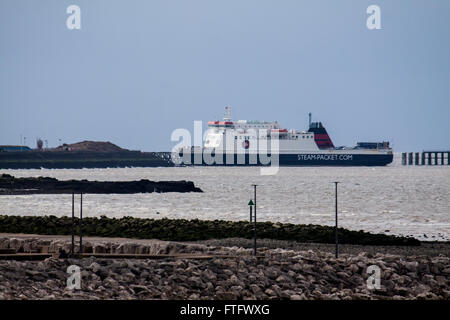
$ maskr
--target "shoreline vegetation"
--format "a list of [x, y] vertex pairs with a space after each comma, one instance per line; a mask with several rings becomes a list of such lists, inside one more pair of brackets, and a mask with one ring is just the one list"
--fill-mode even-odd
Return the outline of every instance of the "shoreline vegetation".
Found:
[[[181, 219], [147, 219], [130, 217], [112, 218], [101, 216], [100, 218], [94, 217], [83, 218], [82, 230], [83, 236], [130, 238], [139, 239], [156, 239], [168, 241], [192, 241], [215, 240], [233, 238], [253, 239], [253, 224], [246, 221], [203, 220], [195, 219], [191, 220]], [[317, 225], [301, 225], [285, 223], [257, 222], [257, 239], [266, 239], [293, 241], [301, 243], [318, 243], [331, 244], [335, 242], [335, 233], [334, 227]], [[72, 222], [71, 217], [41, 216], [18, 216], [0, 215], [0, 233], [40, 234], [45, 235], [72, 235]], [[338, 228], [339, 244], [386, 246], [420, 246], [421, 242], [415, 238], [381, 234], [374, 234], [369, 232], [349, 230], [342, 228]], [[79, 218], [75, 218], [75, 233], [79, 235]]]
[[0, 177], [0, 195], [16, 195], [39, 194], [61, 194], [80, 193], [103, 194], [122, 194], [164, 192], [203, 192], [200, 188], [196, 187], [192, 181], [152, 181], [144, 179], [137, 181], [99, 181], [77, 180], [69, 180], [63, 181], [48, 177], [37, 177], [17, 178], [8, 174], [2, 174]]

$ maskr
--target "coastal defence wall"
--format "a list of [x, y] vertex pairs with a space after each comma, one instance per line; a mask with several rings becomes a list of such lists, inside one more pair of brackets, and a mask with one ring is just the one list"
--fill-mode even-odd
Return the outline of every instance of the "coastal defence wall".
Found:
[[116, 167], [169, 167], [174, 165], [171, 161], [170, 152], [148, 152], [132, 151], [114, 152], [58, 151], [34, 151], [8, 152], [0, 152], [0, 169], [38, 169], [42, 168], [55, 169], [101, 168]]
[[[175, 299], [256, 300], [353, 299], [357, 300], [382, 299], [444, 299], [448, 300], [450, 296], [448, 276], [450, 272], [448, 256], [401, 256], [389, 254], [346, 254], [337, 259], [331, 254], [323, 252], [260, 248], [257, 257], [251, 256], [251, 249], [232, 247], [216, 247], [194, 244], [184, 244], [154, 241], [148, 245], [127, 241], [106, 242], [102, 241], [93, 241], [85, 244], [94, 252], [141, 253], [163, 254], [170, 253], [187, 253], [221, 255], [205, 259], [102, 259], [93, 257], [80, 259], [64, 259], [48, 258], [40, 262], [26, 261], [0, 260], [1, 278], [0, 299]], [[1, 237], [0, 249], [12, 249], [33, 250], [43, 246], [50, 252], [58, 252], [60, 248], [68, 249], [69, 241], [37, 238], [25, 240], [12, 237]], [[72, 265], [77, 265], [81, 272], [80, 290], [67, 290], [67, 268]], [[380, 283], [379, 287], [369, 287], [370, 268], [375, 266], [379, 271]]]

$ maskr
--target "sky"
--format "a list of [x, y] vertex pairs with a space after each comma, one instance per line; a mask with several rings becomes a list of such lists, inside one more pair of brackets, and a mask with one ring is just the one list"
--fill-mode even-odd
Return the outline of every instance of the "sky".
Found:
[[[30, 147], [35, 147], [36, 138], [47, 140], [49, 147], [86, 140], [109, 141], [127, 149], [149, 151], [170, 151], [177, 142], [170, 140], [174, 129], [185, 128], [193, 132], [194, 120], [208, 121], [222, 119], [225, 106], [231, 105], [233, 120], [276, 120], [285, 128], [307, 129], [309, 112], [313, 113], [313, 120], [323, 122], [336, 146], [353, 146], [358, 141], [390, 141], [394, 151], [420, 151], [426, 149], [450, 149], [450, 1], [446, 0], [304, 0], [39, 0], [0, 0], [0, 144], [19, 144], [22, 135]], [[369, 30], [366, 25], [368, 5], [379, 5], [381, 12], [381, 29]], [[66, 11], [71, 4], [81, 8], [81, 29], [68, 29], [66, 21], [70, 15]]]

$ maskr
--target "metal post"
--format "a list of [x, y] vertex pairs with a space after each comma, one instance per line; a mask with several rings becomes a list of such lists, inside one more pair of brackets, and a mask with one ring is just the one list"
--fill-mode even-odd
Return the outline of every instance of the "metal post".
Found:
[[442, 152], [441, 155], [441, 165], [442, 165], [446, 164], [444, 162], [444, 152]]
[[74, 254], [75, 242], [74, 235], [75, 237], [74, 220], [74, 193], [72, 193], [72, 235], [71, 252], [71, 256], [72, 258]]
[[338, 204], [337, 187], [339, 182], [334, 182], [335, 184], [335, 257], [338, 258]]
[[421, 154], [422, 160], [421, 161], [421, 165], [426, 165], [425, 158], [425, 154], [423, 151]]
[[414, 153], [410, 152], [408, 154], [408, 165], [412, 165], [413, 163], [413, 154]]
[[79, 225], [80, 231], [80, 248], [79, 253], [81, 254], [83, 253], [82, 238], [82, 206], [83, 208], [82, 192], [80, 195], [80, 227]]
[[429, 152], [427, 153], [428, 159], [428, 165], [431, 165], [432, 163], [432, 156], [431, 152]]
[[407, 163], [407, 153], [405, 152], [403, 153], [402, 154], [402, 165], [406, 165]]
[[256, 240], [257, 235], [256, 230], [256, 224], [257, 220], [256, 213], [256, 189], [257, 185], [253, 185], [254, 187], [254, 256], [256, 256], [256, 245], [257, 247]]
[[419, 165], [419, 154], [417, 151], [415, 154], [415, 165]]
[[438, 165], [438, 154], [436, 151], [434, 159], [434, 164], [437, 165]]
[[250, 206], [250, 220], [249, 220], [251, 224], [252, 222], [252, 207], [250, 204], [249, 208]]
[[450, 152], [448, 152], [447, 155], [447, 165], [450, 165]]

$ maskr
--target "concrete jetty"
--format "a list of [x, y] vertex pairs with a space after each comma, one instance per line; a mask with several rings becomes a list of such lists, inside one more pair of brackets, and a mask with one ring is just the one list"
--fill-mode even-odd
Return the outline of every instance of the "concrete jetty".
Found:
[[417, 152], [402, 152], [402, 165], [450, 165], [450, 151], [422, 151], [421, 153]]

